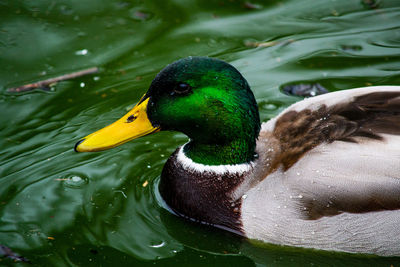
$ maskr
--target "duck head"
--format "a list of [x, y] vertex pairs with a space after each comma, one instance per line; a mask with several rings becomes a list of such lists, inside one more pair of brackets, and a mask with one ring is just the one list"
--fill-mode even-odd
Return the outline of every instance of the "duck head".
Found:
[[251, 161], [254, 157], [254, 150], [260, 127], [259, 115], [256, 102], [247, 82], [243, 77], [234, 67], [223, 61], [206, 57], [189, 57], [177, 61], [164, 68], [155, 78], [152, 82], [149, 89], [134, 108], [119, 120], [104, 128], [81, 139], [75, 146], [75, 151], [81, 152], [105, 150], [122, 144], [136, 138], [163, 130], [178, 131], [184, 133], [190, 138], [190, 142], [186, 144], [183, 152], [195, 162], [209, 165], [232, 164], [237, 164]]

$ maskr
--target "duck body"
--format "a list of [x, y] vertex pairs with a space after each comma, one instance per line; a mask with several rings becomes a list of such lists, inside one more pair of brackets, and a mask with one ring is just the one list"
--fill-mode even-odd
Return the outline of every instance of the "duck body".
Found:
[[[347, 90], [307, 99], [297, 103], [285, 110], [276, 118], [262, 124], [256, 148], [258, 159], [248, 165], [208, 166], [194, 163], [184, 155], [183, 147], [178, 148], [165, 165], [161, 178], [160, 191], [169, 206], [179, 215], [239, 233], [249, 238], [276, 244], [358, 253], [364, 253], [388, 256], [400, 255], [400, 135], [400, 124], [392, 124], [393, 115], [400, 121], [400, 86], [379, 86]], [[379, 114], [379, 105], [389, 105], [395, 109], [394, 113]], [[371, 128], [361, 129], [369, 124]], [[284, 144], [280, 143], [284, 139], [288, 141]]]
[[[148, 92], [133, 110], [115, 123], [79, 141], [75, 147], [76, 151], [96, 151], [114, 146], [104, 135], [108, 136], [115, 127], [126, 127], [133, 119], [139, 123], [140, 133], [129, 133], [129, 137], [122, 137], [119, 130], [113, 143], [117, 145], [129, 139], [160, 130], [178, 130], [188, 134], [190, 141], [176, 150], [167, 161], [162, 171], [159, 191], [166, 203], [177, 215], [228, 230], [249, 238], [276, 244], [345, 252], [373, 254], [385, 256], [400, 256], [400, 159], [400, 86], [381, 86], [353, 89], [331, 93], [303, 100], [289, 107], [276, 117], [260, 126], [258, 120], [258, 110], [253, 108], [254, 97], [243, 77], [229, 64], [207, 58], [189, 58], [170, 65], [157, 75]], [[215, 92], [209, 80], [210, 68], [220, 90]], [[203, 112], [203, 108], [211, 105], [211, 111]], [[197, 82], [206, 76], [208, 81]], [[199, 75], [194, 83], [192, 77]], [[176, 74], [181, 70], [185, 75]], [[224, 70], [225, 65], [232, 70]]]

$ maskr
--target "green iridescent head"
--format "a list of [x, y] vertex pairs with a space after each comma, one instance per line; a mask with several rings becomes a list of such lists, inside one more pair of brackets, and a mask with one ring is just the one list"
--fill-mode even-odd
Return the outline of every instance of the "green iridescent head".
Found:
[[184, 153], [195, 162], [209, 165], [236, 164], [244, 163], [253, 160], [255, 147], [260, 128], [259, 114], [255, 98], [243, 76], [232, 66], [220, 60], [204, 57], [189, 57], [170, 64], [159, 73], [152, 82], [148, 91], [138, 104], [129, 112], [118, 121], [80, 140], [75, 146], [75, 150], [79, 152], [104, 150], [121, 144], [138, 137], [162, 130], [170, 130], [184, 132], [191, 140], [185, 147]]
[[189, 57], [172, 63], [162, 70], [154, 79], [147, 93], [145, 98], [149, 97], [147, 112], [149, 118], [153, 125], [165, 130], [181, 131], [192, 140], [185, 148], [186, 154], [196, 162], [213, 165], [222, 164], [236, 164], [251, 161], [254, 156], [255, 142], [260, 130], [260, 123], [258, 110], [256, 102], [247, 82], [243, 77], [234, 67], [223, 61], [206, 57]]

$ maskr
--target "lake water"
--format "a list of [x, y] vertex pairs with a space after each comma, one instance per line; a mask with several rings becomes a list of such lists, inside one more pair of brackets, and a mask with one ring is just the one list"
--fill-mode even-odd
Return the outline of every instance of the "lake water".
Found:
[[[174, 216], [164, 209], [156, 193], [162, 165], [175, 148], [188, 140], [181, 133], [163, 132], [136, 140], [114, 149], [99, 153], [75, 153], [72, 148], [77, 140], [117, 119], [131, 108], [145, 92], [156, 73], [169, 63], [186, 56], [212, 56], [228, 61], [240, 70], [251, 86], [258, 102], [262, 121], [266, 121], [300, 98], [283, 94], [280, 89], [285, 84], [318, 83], [331, 91], [371, 85], [400, 85], [400, 0], [331, 0], [245, 1], [229, 0], [207, 1], [112, 1], [108, 0], [64, 1], [22, 1], [0, 0], [0, 243], [27, 258], [36, 266], [154, 266], [363, 266], [367, 265], [400, 266], [400, 259], [337, 253], [254, 244], [230, 233], [188, 222]], [[38, 90], [22, 93], [6, 92], [9, 88], [85, 69], [99, 66], [100, 72], [53, 85], [50, 90]], [[0, 265], [14, 262], [3, 258]]]

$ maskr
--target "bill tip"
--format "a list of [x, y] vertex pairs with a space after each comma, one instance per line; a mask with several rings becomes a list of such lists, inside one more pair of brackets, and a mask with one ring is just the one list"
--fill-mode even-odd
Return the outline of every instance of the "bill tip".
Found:
[[74, 149], [75, 152], [81, 152], [78, 150], [78, 146], [85, 140], [84, 138], [80, 140], [75, 144]]

